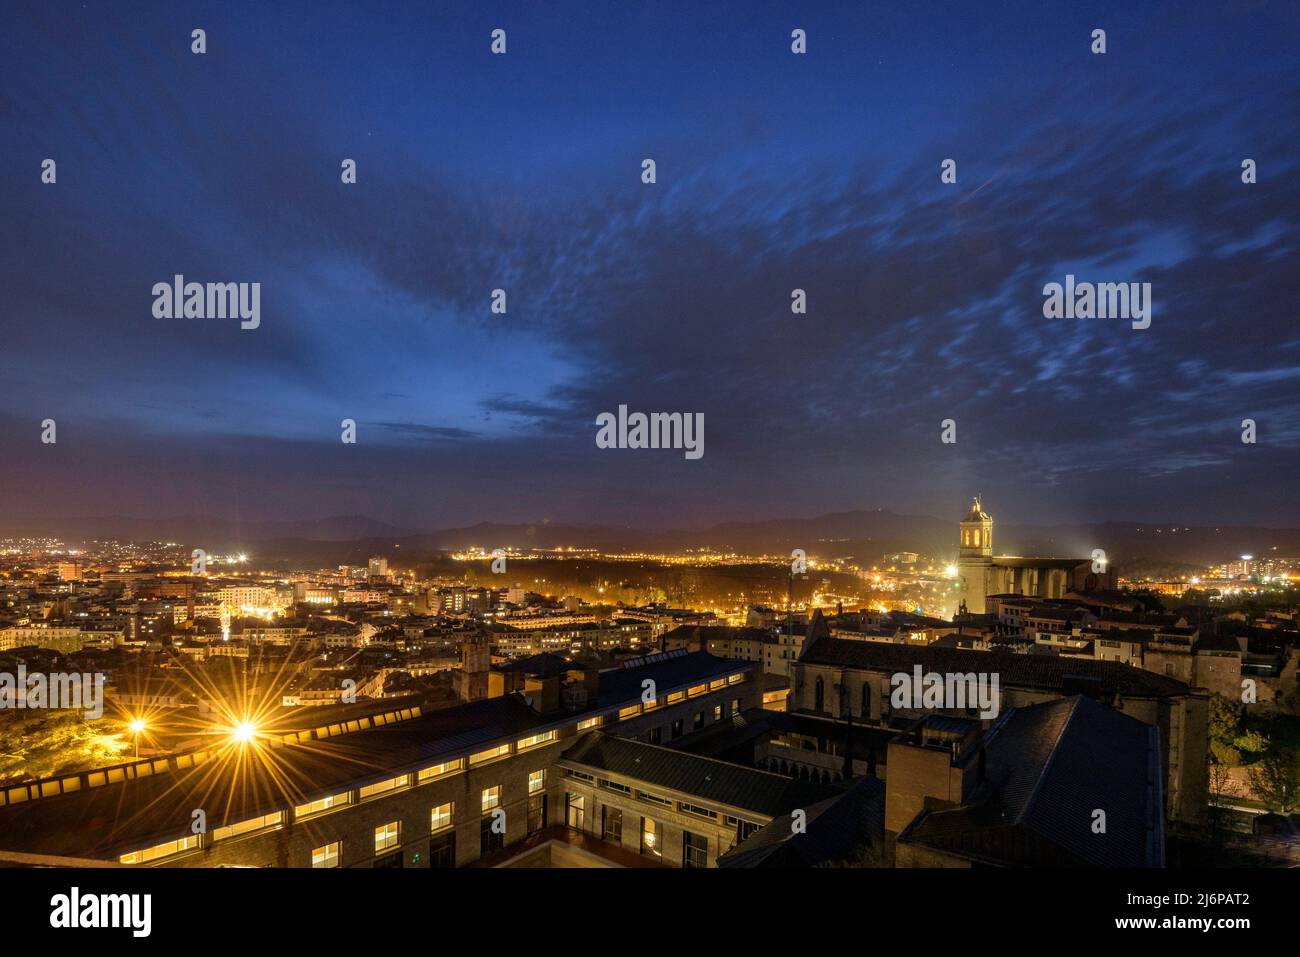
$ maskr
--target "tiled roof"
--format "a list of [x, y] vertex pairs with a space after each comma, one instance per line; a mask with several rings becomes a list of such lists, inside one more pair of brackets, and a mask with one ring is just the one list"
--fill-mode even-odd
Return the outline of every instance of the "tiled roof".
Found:
[[718, 658], [704, 651], [698, 651], [665, 658], [635, 667], [603, 671], [599, 675], [599, 705], [604, 706], [640, 698], [643, 690], [642, 682], [648, 679], [653, 681], [659, 693], [694, 682], [703, 681], [745, 669], [754, 669], [754, 664], [747, 661]]
[[589, 772], [607, 772], [721, 805], [755, 812], [772, 818], [796, 807], [806, 807], [836, 792], [831, 788], [798, 779], [699, 756], [677, 750], [595, 732], [588, 732], [563, 754], [558, 766]]
[[783, 814], [717, 859], [719, 867], [752, 868], [758, 867], [791, 868], [810, 867], [849, 860], [866, 849], [879, 853], [883, 845], [885, 782], [873, 777], [860, 777], [846, 792], [807, 807], [803, 831], [793, 828], [793, 813]]
[[[1158, 730], [1144, 723], [1080, 695], [1012, 711], [984, 740], [986, 775], [965, 807], [926, 813], [900, 835], [899, 841], [919, 843], [967, 856], [989, 856], [1009, 864], [1043, 863], [1044, 847], [1058, 863], [1106, 867], [1147, 867], [1163, 865], [1163, 807]], [[1000, 839], [996, 833], [1022, 829], [1032, 840]], [[1095, 811], [1105, 811], [1105, 833], [1093, 831]], [[1015, 856], [1036, 844], [1038, 856], [1026, 860]], [[973, 773], [978, 751], [968, 758], [967, 773]]]

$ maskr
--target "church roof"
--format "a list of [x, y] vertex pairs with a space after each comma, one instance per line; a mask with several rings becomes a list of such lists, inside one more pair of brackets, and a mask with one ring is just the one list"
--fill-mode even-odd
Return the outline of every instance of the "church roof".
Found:
[[992, 522], [991, 516], [982, 511], [980, 501], [977, 496], [972, 502], [971, 509], [962, 521], [967, 523]]

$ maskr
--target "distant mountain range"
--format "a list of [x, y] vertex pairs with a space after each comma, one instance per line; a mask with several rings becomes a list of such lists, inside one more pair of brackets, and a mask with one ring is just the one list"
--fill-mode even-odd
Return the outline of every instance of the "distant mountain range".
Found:
[[[69, 541], [107, 539], [205, 544], [212, 551], [249, 550], [264, 558], [352, 561], [370, 554], [418, 556], [423, 553], [468, 547], [545, 547], [567, 546], [664, 552], [705, 546], [751, 553], [786, 554], [797, 546], [814, 556], [868, 559], [899, 551], [912, 551], [942, 559], [956, 554], [957, 522], [923, 515], [905, 515], [883, 510], [858, 510], [808, 518], [726, 523], [699, 530], [654, 531], [605, 525], [521, 524], [480, 523], [472, 526], [431, 531], [397, 527], [362, 516], [339, 516], [306, 521], [236, 522], [200, 516], [154, 519], [120, 517], [71, 518], [46, 522], [0, 522], [0, 535], [53, 535]], [[1059, 557], [1086, 557], [1099, 546], [1114, 563], [1139, 560], [1212, 564], [1250, 553], [1259, 558], [1300, 556], [1300, 529], [1276, 529], [1234, 526], [1200, 527], [1115, 522], [1064, 526], [994, 525], [995, 553]]]

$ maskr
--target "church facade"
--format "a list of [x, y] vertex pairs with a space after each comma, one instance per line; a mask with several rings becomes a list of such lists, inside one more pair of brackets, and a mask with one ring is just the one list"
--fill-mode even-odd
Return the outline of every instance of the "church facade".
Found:
[[986, 613], [988, 596], [1014, 594], [1043, 599], [1060, 598], [1071, 592], [1089, 592], [1115, 588], [1118, 576], [1113, 566], [1107, 564], [1099, 571], [1094, 571], [1092, 558], [1066, 559], [993, 556], [993, 518], [983, 511], [978, 496], [960, 525], [959, 557], [957, 561], [960, 609], [973, 614]]

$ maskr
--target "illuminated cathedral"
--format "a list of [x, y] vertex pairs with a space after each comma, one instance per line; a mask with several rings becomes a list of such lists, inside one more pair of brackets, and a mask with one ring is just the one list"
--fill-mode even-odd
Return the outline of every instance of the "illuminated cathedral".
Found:
[[1064, 559], [993, 556], [993, 518], [982, 509], [980, 499], [976, 496], [969, 512], [960, 523], [959, 557], [957, 562], [960, 605], [967, 613], [980, 614], [986, 612], [986, 600], [989, 596], [1012, 594], [1043, 599], [1062, 598], [1068, 593], [1091, 592], [1116, 588], [1117, 575], [1113, 566], [1102, 562], [1102, 571], [1093, 571], [1093, 558]]

